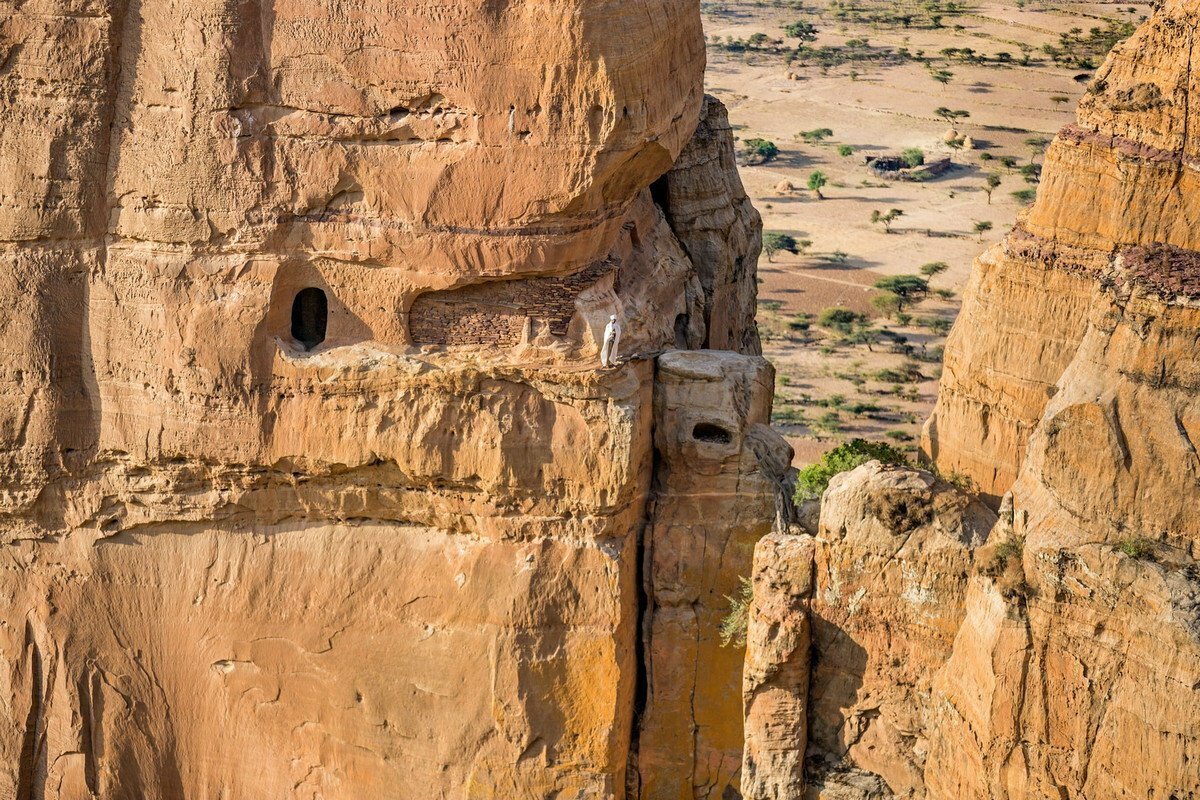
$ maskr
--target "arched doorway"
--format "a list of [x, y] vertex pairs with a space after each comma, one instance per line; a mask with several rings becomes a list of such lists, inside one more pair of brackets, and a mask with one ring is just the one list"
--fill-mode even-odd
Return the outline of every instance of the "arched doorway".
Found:
[[295, 296], [292, 307], [291, 322], [291, 333], [293, 338], [308, 351], [325, 340], [326, 336], [328, 313], [328, 302], [325, 292], [318, 288], [310, 287], [302, 290]]

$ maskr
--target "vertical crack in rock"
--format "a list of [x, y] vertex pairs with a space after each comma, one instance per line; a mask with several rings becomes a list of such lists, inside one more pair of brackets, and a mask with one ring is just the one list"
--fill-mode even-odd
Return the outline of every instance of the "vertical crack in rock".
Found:
[[47, 689], [42, 654], [31, 623], [27, 622], [25, 628], [26, 678], [29, 689], [29, 707], [26, 715], [21, 743], [17, 790], [17, 800], [44, 800], [48, 755], [46, 743], [46, 712], [45, 708]]

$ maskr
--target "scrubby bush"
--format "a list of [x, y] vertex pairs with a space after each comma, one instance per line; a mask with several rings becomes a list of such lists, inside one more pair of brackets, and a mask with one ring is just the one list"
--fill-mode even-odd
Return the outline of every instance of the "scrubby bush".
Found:
[[729, 611], [722, 620], [719, 627], [719, 634], [722, 646], [744, 647], [746, 641], [749, 613], [753, 598], [753, 586], [751, 580], [745, 577], [739, 577], [739, 587], [733, 596], [726, 595], [725, 599], [729, 602]]
[[1036, 189], [1032, 188], [1025, 188], [1011, 193], [1015, 199], [1024, 204], [1032, 203], [1036, 196]]
[[795, 502], [819, 499], [828, 487], [830, 479], [836, 475], [853, 469], [872, 460], [878, 460], [886, 464], [901, 465], [908, 465], [909, 461], [902, 451], [887, 443], [856, 439], [842, 444], [825, 454], [820, 461], [805, 467], [798, 472]]
[[922, 149], [913, 147], [905, 149], [901, 154], [901, 160], [909, 167], [915, 167], [923, 165], [925, 160], [925, 155]]
[[840, 414], [835, 411], [828, 411], [824, 413], [813, 422], [811, 427], [829, 433], [836, 433], [840, 431], [842, 422]]
[[807, 131], [804, 131], [799, 134], [800, 138], [809, 143], [818, 143], [833, 135], [833, 131], [828, 128], [818, 128]]
[[824, 199], [821, 190], [828, 182], [826, 177], [822, 171], [814, 171], [809, 176], [807, 183], [808, 188], [816, 195], [817, 199]]
[[1154, 542], [1148, 539], [1139, 537], [1121, 540], [1116, 546], [1117, 550], [1128, 557], [1138, 560], [1145, 560], [1152, 559], [1153, 555]]
[[823, 310], [818, 317], [818, 324], [823, 327], [843, 333], [849, 333], [854, 324], [863, 320], [863, 315], [843, 307], [831, 307]]
[[774, 159], [778, 156], [779, 150], [776, 144], [769, 140], [761, 138], [753, 138], [745, 140], [742, 144], [743, 150], [750, 160], [757, 164], [766, 163]]
[[980, 559], [980, 570], [982, 574], [993, 579], [1002, 596], [1010, 600], [1020, 601], [1028, 594], [1029, 588], [1025, 581], [1023, 565], [1023, 558], [1025, 543], [1024, 536], [1013, 536], [984, 550]]
[[933, 333], [944, 336], [948, 333], [952, 326], [952, 320], [945, 317], [937, 316], [927, 316], [917, 319], [918, 324], [929, 329]]

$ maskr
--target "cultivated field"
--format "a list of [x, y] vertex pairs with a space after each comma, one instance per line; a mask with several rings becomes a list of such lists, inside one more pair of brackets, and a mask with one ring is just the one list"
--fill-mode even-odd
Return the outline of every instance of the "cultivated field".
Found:
[[[945, 334], [956, 314], [973, 258], [1004, 235], [1036, 192], [1041, 152], [1051, 136], [1073, 118], [1074, 107], [1106, 51], [1149, 12], [1149, 5], [1001, 0], [977, 3], [868, 0], [725, 0], [703, 3], [709, 46], [708, 90], [727, 104], [744, 155], [743, 179], [763, 217], [768, 240], [781, 249], [760, 260], [760, 318], [765, 350], [780, 372], [774, 419], [796, 446], [798, 464], [808, 463], [838, 442], [858, 436], [914, 448], [921, 424], [933, 406]], [[951, 170], [919, 180], [901, 180], [897, 171], [873, 171], [866, 158], [892, 155], [927, 164], [950, 157]], [[890, 276], [916, 276], [926, 281], [893, 281], [892, 292], [871, 288]], [[825, 179], [814, 191], [808, 187], [815, 172]]]

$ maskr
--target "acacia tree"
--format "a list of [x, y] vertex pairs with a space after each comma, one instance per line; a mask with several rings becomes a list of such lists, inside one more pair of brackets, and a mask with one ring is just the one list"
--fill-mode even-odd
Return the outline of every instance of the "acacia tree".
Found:
[[768, 231], [763, 234], [763, 250], [766, 254], [769, 262], [773, 262], [773, 258], [776, 253], [781, 251], [795, 254], [799, 252], [799, 245], [795, 238], [789, 234], [778, 232]]
[[1025, 140], [1025, 145], [1030, 148], [1031, 154], [1031, 159], [1031, 165], [1038, 155], [1049, 145], [1050, 141], [1047, 137], [1030, 137]]
[[900, 309], [903, 305], [913, 302], [916, 298], [925, 296], [929, 291], [928, 281], [920, 276], [912, 275], [885, 276], [874, 283], [874, 288], [890, 293], [898, 297], [900, 301]]
[[989, 221], [980, 221], [975, 223], [974, 230], [979, 236], [979, 241], [983, 241], [983, 234], [989, 231], [993, 228], [993, 223]]
[[824, 199], [821, 189], [827, 184], [827, 179], [823, 172], [819, 171], [815, 171], [809, 175], [807, 183], [808, 188], [813, 191], [817, 199]]
[[946, 121], [952, 123], [960, 119], [970, 118], [970, 112], [965, 110], [955, 110], [945, 107], [938, 107], [934, 113]]
[[987, 176], [986, 179], [985, 191], [987, 195], [989, 205], [991, 204], [993, 191], [1001, 185], [1001, 178], [999, 175], [992, 173]]
[[802, 42], [810, 42], [816, 39], [818, 31], [811, 23], [803, 21], [798, 21], [784, 26], [784, 33], [789, 37], [798, 39]]
[[885, 229], [885, 233], [891, 233], [891, 224], [898, 218], [904, 214], [903, 210], [897, 208], [893, 208], [885, 213], [878, 210], [873, 210], [870, 219], [873, 224], [882, 224]]
[[871, 298], [871, 305], [883, 315], [889, 317], [893, 317], [902, 311], [903, 307], [903, 301], [901, 297], [891, 292], [886, 291], [878, 294]]

